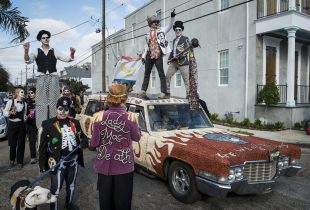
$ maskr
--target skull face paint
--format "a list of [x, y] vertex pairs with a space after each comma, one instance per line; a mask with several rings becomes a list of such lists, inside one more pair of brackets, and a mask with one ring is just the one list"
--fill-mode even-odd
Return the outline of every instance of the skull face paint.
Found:
[[68, 117], [69, 113], [69, 109], [70, 108], [66, 107], [59, 106], [56, 111], [57, 117], [59, 119], [64, 119]]
[[41, 43], [47, 45], [49, 44], [50, 37], [46, 34], [43, 34], [41, 38]]
[[23, 99], [25, 97], [24, 93], [25, 95], [24, 90], [20, 90], [18, 96], [19, 97]]
[[176, 37], [178, 37], [182, 35], [182, 30], [183, 32], [182, 28], [178, 27], [175, 28], [175, 33]]

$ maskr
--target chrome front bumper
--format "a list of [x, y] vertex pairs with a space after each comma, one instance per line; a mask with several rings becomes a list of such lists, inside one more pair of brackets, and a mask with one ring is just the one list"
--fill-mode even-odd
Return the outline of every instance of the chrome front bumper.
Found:
[[234, 192], [238, 194], [262, 194], [271, 192], [277, 178], [282, 175], [290, 176], [294, 176], [301, 168], [300, 166], [290, 166], [278, 172], [272, 180], [271, 180], [249, 183], [248, 180], [237, 181], [227, 184], [221, 184], [204, 178], [199, 176], [196, 176], [196, 183], [197, 187], [200, 192], [210, 196], [213, 197], [217, 197], [221, 198], [226, 197], [226, 195], [230, 192]]

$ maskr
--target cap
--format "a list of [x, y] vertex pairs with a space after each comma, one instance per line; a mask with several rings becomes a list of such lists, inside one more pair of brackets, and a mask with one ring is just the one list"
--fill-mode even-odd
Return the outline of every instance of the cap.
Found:
[[56, 108], [58, 108], [60, 106], [65, 107], [69, 107], [69, 106], [71, 103], [71, 99], [67, 97], [63, 96], [61, 97], [57, 100]]

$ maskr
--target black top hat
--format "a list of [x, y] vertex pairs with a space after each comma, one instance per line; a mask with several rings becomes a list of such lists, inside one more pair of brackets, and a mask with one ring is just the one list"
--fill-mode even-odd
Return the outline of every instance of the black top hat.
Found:
[[63, 96], [57, 100], [56, 108], [58, 108], [60, 106], [65, 107], [69, 107], [71, 104], [71, 99], [67, 97]]
[[43, 34], [47, 34], [49, 38], [50, 36], [51, 38], [51, 33], [50, 32], [45, 30], [43, 30], [39, 31], [39, 32], [36, 38], [37, 38], [38, 41], [40, 41]]
[[181, 21], [175, 21], [174, 25], [173, 26], [173, 30], [176, 30], [174, 29], [178, 27], [181, 28], [183, 32], [184, 29], [183, 22]]

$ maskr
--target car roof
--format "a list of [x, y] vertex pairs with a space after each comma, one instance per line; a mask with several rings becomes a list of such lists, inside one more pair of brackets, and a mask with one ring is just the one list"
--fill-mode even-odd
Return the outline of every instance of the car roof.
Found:
[[[154, 104], [184, 104], [184, 103], [188, 104], [188, 99], [177, 97], [171, 97], [168, 99], [158, 99], [158, 95], [150, 95], [148, 99], [142, 98], [137, 95], [139, 94], [134, 94], [130, 93], [128, 98], [126, 102], [127, 103], [133, 104], [141, 106], [149, 105]], [[92, 94], [88, 96], [88, 100], [92, 100], [105, 101], [108, 93], [103, 93], [101, 94]]]

